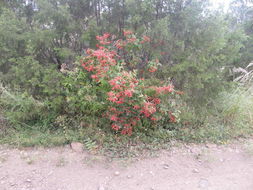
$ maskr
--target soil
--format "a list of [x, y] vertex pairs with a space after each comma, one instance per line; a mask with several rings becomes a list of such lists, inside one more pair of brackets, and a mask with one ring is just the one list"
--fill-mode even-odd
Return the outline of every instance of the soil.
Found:
[[215, 190], [253, 190], [253, 140], [248, 140], [243, 142], [237, 142], [232, 144], [220, 146], [212, 144], [204, 145], [185, 145], [175, 146], [169, 150], [160, 151], [158, 156], [148, 158], [144, 158], [137, 160], [126, 159], [110, 160], [104, 157], [90, 154], [86, 152], [76, 151], [69, 146], [46, 149], [47, 148], [35, 148], [17, 149], [4, 146], [0, 146], [0, 190], [196, 190], [202, 189]]

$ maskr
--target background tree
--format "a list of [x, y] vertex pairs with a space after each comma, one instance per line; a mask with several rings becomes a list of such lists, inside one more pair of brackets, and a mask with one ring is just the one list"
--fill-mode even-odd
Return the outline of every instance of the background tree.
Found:
[[[185, 100], [195, 106], [206, 104], [222, 89], [227, 87], [232, 78], [229, 73], [232, 67], [248, 64], [252, 59], [252, 19], [251, 2], [238, 0], [231, 3], [231, 10], [228, 14], [210, 9], [208, 1], [190, 0], [112, 0], [36, 0], [32, 1], [24, 0], [6, 0], [1, 3], [0, 16], [0, 57], [1, 79], [6, 85], [18, 82], [11, 77], [12, 67], [17, 67], [21, 60], [31, 63], [26, 59], [32, 59], [34, 64], [59, 71], [62, 67], [72, 68], [79, 56], [84, 55], [87, 48], [96, 48], [96, 35], [106, 32], [110, 32], [112, 36], [123, 37], [123, 31], [129, 29], [135, 32], [137, 36], [147, 35], [152, 39], [142, 54], [142, 64], [148, 59], [155, 55], [159, 57], [162, 69], [155, 77], [164, 80], [170, 80], [179, 89], [185, 92]], [[25, 90], [25, 86], [20, 85], [21, 89]]]

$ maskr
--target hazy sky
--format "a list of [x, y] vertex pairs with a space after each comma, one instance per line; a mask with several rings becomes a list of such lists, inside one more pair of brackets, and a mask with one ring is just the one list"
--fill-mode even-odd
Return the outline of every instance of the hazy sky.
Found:
[[215, 8], [216, 9], [221, 7], [224, 8], [225, 11], [228, 10], [229, 6], [229, 2], [230, 4], [231, 0], [210, 0], [211, 4], [212, 2], [213, 8]]

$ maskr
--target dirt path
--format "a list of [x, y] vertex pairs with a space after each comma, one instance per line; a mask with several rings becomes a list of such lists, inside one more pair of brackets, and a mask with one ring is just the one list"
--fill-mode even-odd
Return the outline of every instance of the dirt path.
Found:
[[199, 146], [193, 145], [182, 146], [181, 148], [174, 148], [169, 151], [162, 151], [158, 157], [140, 160], [135, 162], [125, 161], [118, 161], [108, 162], [103, 157], [93, 156], [86, 153], [79, 153], [72, 150], [68, 147], [49, 149], [25, 149], [21, 150], [15, 149], [8, 149], [5, 147], [0, 147], [0, 190], [196, 190], [200, 189], [219, 190], [253, 190], [253, 140], [242, 143], [238, 143], [225, 146], [207, 145], [203, 145]]

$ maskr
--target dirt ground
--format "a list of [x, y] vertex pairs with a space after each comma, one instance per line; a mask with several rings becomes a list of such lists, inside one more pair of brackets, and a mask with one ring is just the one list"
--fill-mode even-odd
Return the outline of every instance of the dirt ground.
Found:
[[48, 149], [39, 148], [33, 149], [16, 149], [0, 146], [0, 190], [196, 190], [202, 189], [215, 190], [253, 190], [253, 140], [247, 140], [247, 142], [239, 142], [228, 145], [219, 146], [210, 144], [206, 145], [181, 145], [166, 151], [161, 151], [158, 156], [133, 161], [129, 160], [115, 160], [109, 162], [106, 158], [89, 154], [86, 152], [76, 152], [68, 146], [64, 147]]

